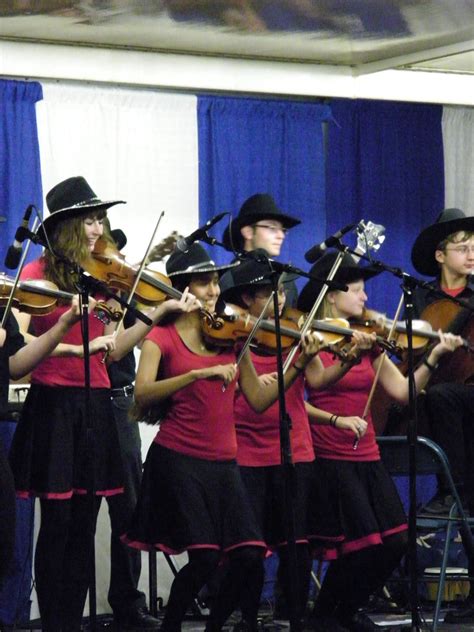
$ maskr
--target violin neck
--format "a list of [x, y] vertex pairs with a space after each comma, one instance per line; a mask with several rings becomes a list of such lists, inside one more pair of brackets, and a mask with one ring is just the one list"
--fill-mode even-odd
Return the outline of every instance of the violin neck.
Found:
[[311, 327], [320, 331], [324, 331], [330, 333], [339, 334], [345, 336], [350, 335], [355, 332], [352, 329], [336, 325], [319, 320], [313, 320]]
[[180, 300], [182, 296], [182, 292], [171, 286], [157, 279], [143, 271], [141, 278], [152, 286], [166, 294], [171, 298], [176, 298], [174, 299]]
[[[280, 331], [282, 335], [290, 337], [296, 340], [301, 340], [301, 334], [300, 332], [287, 327], [283, 325], [280, 326]], [[265, 331], [269, 331], [275, 333], [276, 329], [275, 324], [270, 321], [262, 320], [260, 323], [260, 328]]]
[[29, 292], [34, 293], [45, 296], [49, 296], [53, 298], [62, 299], [71, 302], [74, 295], [72, 293], [64, 291], [57, 289], [48, 288], [43, 286], [36, 286], [35, 284], [26, 282], [20, 281], [18, 285], [19, 289]]

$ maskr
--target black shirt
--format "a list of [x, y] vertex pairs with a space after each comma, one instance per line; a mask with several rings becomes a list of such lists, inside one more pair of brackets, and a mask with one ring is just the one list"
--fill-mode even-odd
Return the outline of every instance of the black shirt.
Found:
[[[7, 413], [8, 407], [8, 393], [10, 376], [9, 369], [9, 358], [13, 355], [26, 344], [22, 335], [19, 330], [18, 324], [15, 317], [11, 313], [5, 324], [6, 338], [4, 345], [0, 349], [0, 418], [4, 418]], [[0, 320], [3, 316], [4, 310], [0, 309]]]
[[[441, 297], [431, 290], [423, 288], [416, 288], [413, 294], [414, 312], [414, 318], [420, 318], [423, 311], [429, 305], [438, 300], [443, 300]], [[461, 293], [457, 295], [457, 298], [463, 299], [469, 301], [474, 307], [474, 282], [471, 280]], [[436, 288], [438, 290], [443, 291], [438, 280], [434, 280], [432, 283]]]

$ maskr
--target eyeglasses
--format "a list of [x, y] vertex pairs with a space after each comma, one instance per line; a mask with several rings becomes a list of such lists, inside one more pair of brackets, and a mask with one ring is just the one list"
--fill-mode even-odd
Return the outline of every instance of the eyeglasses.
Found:
[[265, 224], [261, 224], [260, 223], [252, 225], [255, 227], [259, 227], [264, 228], [269, 230], [273, 233], [275, 234], [282, 231], [283, 235], [286, 235], [289, 229], [284, 227], [278, 227]]
[[465, 245], [455, 247], [451, 248], [445, 248], [446, 252], [452, 251], [456, 252], [460, 254], [465, 255], [469, 253], [473, 253], [474, 255], [474, 245], [471, 246]]

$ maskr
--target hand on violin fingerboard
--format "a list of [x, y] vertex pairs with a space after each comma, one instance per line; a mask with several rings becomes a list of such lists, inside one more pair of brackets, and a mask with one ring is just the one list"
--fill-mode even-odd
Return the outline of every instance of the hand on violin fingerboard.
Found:
[[320, 333], [314, 330], [306, 332], [302, 338], [302, 353], [309, 358], [311, 358], [318, 354], [324, 342], [324, 340]]
[[259, 375], [259, 382], [260, 382], [262, 386], [267, 386], [277, 381], [277, 374], [278, 373], [274, 372], [272, 373]]

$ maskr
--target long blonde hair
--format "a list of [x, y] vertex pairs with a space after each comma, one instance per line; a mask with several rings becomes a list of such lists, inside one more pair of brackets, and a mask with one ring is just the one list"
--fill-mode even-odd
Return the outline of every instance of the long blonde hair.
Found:
[[[88, 248], [84, 226], [84, 219], [89, 218], [101, 220], [106, 217], [106, 210], [98, 210], [88, 209], [77, 216], [59, 221], [53, 229], [50, 238], [54, 252], [59, 256], [57, 257], [48, 250], [44, 252], [43, 256], [45, 263], [45, 278], [54, 283], [63, 291], [76, 292], [76, 284], [78, 280], [78, 275], [71, 271], [71, 267], [57, 258], [62, 257], [83, 266], [91, 256]], [[113, 247], [114, 243], [106, 224], [104, 224], [103, 238]]]

